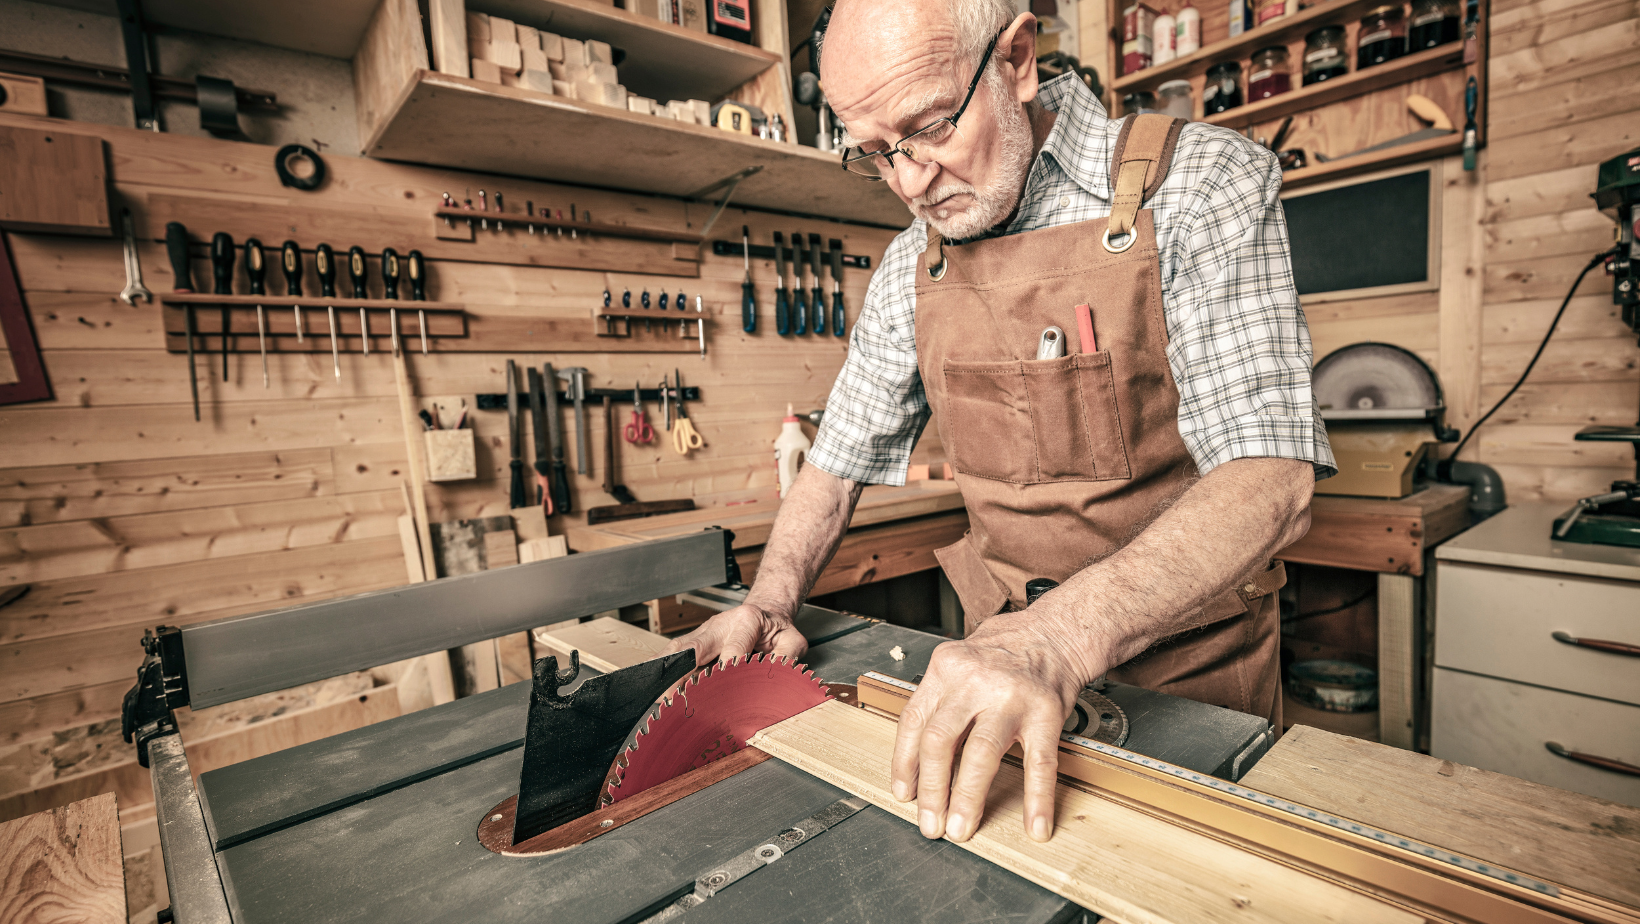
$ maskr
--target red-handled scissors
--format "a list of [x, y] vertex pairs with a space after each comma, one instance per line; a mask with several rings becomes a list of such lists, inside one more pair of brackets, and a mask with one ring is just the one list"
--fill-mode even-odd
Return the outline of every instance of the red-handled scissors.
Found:
[[654, 431], [647, 419], [641, 399], [641, 387], [635, 382], [633, 397], [634, 408], [631, 419], [625, 428], [625, 438], [629, 443], [640, 444], [650, 443], [654, 438]]

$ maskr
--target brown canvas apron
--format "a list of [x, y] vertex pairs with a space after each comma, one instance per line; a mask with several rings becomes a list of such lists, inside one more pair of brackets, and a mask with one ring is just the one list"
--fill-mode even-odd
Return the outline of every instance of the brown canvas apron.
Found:
[[[1178, 430], [1178, 391], [1168, 363], [1156, 238], [1150, 210], [1139, 209], [1165, 178], [1182, 121], [1149, 114], [1125, 120], [1113, 159], [1113, 208], [1111, 217], [950, 246], [933, 231], [917, 272], [915, 330], [920, 375], [970, 517], [970, 533], [936, 555], [963, 604], [969, 632], [991, 614], [1026, 607], [1024, 584], [1035, 577], [1060, 581], [1124, 546], [1199, 474]], [[1108, 673], [1111, 679], [1267, 717], [1280, 730], [1278, 669], [1279, 613], [1274, 593], [1286, 580], [1279, 562], [1246, 577], [1206, 606], [1189, 627]], [[1039, 334], [1051, 324], [1066, 331], [1068, 356], [1037, 361]], [[1090, 305], [1098, 351], [1077, 352], [1075, 305]]]

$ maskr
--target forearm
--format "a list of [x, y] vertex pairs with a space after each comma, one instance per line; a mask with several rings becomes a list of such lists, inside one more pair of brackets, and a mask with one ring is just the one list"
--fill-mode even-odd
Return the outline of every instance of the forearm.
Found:
[[791, 619], [839, 546], [863, 487], [858, 483], [831, 475], [811, 465], [803, 468], [781, 506], [746, 601], [776, 616]]
[[1135, 656], [1154, 643], [1188, 627], [1207, 603], [1308, 531], [1313, 479], [1310, 463], [1284, 459], [1249, 458], [1223, 464], [1195, 483], [1122, 550], [1082, 570], [1031, 608], [1032, 615], [1045, 621], [1055, 637], [1070, 640], [1080, 669], [1088, 681]]

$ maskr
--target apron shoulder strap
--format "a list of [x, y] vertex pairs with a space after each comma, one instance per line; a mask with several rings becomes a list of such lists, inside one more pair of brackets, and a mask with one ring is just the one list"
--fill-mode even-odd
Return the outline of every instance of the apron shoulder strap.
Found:
[[1113, 197], [1107, 237], [1127, 234], [1133, 227], [1139, 209], [1161, 186], [1167, 175], [1181, 129], [1186, 124], [1184, 120], [1153, 113], [1126, 116], [1114, 147], [1111, 170]]

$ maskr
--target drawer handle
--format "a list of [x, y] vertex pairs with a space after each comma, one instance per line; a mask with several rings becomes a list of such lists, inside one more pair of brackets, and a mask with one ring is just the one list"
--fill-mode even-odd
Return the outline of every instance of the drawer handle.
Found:
[[1614, 772], [1634, 776], [1640, 776], [1640, 766], [1609, 758], [1573, 751], [1556, 742], [1551, 741], [1545, 743], [1546, 748], [1552, 753], [1560, 757]]
[[1563, 631], [1554, 631], [1551, 636], [1557, 641], [1566, 644], [1630, 656], [1640, 657], [1640, 646], [1614, 641], [1574, 637]]

